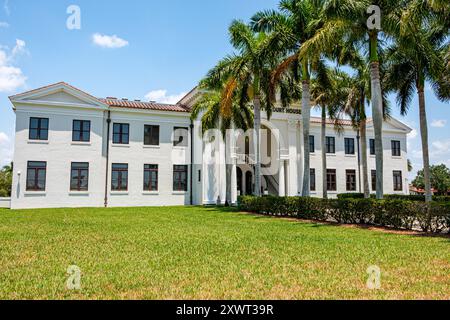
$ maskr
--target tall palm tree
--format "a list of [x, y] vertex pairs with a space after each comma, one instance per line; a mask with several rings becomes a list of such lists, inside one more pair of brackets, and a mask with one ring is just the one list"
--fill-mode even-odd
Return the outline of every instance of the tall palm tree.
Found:
[[[429, 10], [425, 13], [416, 12], [415, 16], [410, 13], [413, 9], [414, 0], [411, 5], [404, 9], [402, 17], [402, 31], [396, 38], [395, 43], [388, 49], [389, 67], [384, 79], [390, 90], [395, 91], [397, 95], [397, 102], [403, 115], [407, 113], [410, 107], [414, 91], [417, 91], [419, 103], [420, 130], [421, 134], [423, 158], [426, 202], [432, 201], [429, 152], [428, 145], [428, 132], [425, 99], [425, 85], [428, 80], [437, 96], [441, 101], [450, 101], [450, 83], [446, 71], [448, 60], [449, 45], [448, 38], [448, 26], [437, 19], [428, 19]], [[409, 23], [412, 18], [416, 22], [413, 24]]]
[[328, 198], [327, 181], [327, 175], [326, 177], [327, 167], [326, 140], [326, 132], [327, 116], [335, 120], [335, 130], [339, 132], [343, 129], [339, 124], [339, 114], [343, 107], [346, 98], [345, 95], [346, 93], [341, 72], [336, 69], [332, 69], [327, 66], [325, 60], [318, 60], [313, 66], [313, 78], [311, 82], [311, 97], [314, 105], [319, 107], [321, 111], [321, 146], [322, 168], [322, 176], [323, 198]]
[[[376, 163], [376, 171], [377, 177], [376, 182], [378, 199], [383, 199], [383, 144], [382, 136], [383, 114], [382, 90], [380, 80], [380, 62], [379, 58], [380, 40], [390, 35], [398, 33], [399, 2], [394, 0], [325, 0], [322, 13], [322, 25], [315, 29], [315, 34], [303, 44], [301, 51], [301, 56], [307, 56], [315, 52], [325, 52], [333, 49], [340, 39], [346, 39], [346, 41], [358, 48], [364, 49], [369, 59], [371, 87], [371, 96], [372, 112], [375, 135]], [[369, 28], [367, 10], [371, 5], [375, 5], [382, 9], [383, 15], [380, 20], [381, 26], [381, 30], [374, 28]]]
[[250, 101], [253, 103], [254, 113], [254, 139], [255, 161], [255, 195], [261, 196], [261, 165], [260, 142], [261, 116], [261, 109], [265, 109], [269, 118], [270, 117], [273, 103], [269, 93], [269, 83], [271, 71], [280, 57], [280, 45], [285, 42], [285, 33], [281, 32], [267, 33], [262, 32], [254, 33], [249, 26], [240, 21], [234, 20], [229, 29], [231, 43], [237, 52], [235, 55], [229, 56], [219, 62], [214, 68], [209, 71], [205, 81], [214, 87], [224, 83], [221, 90], [221, 108], [223, 111], [228, 110], [236, 93], [238, 94], [238, 103], [242, 107]]
[[[203, 135], [207, 130], [216, 129], [220, 129], [225, 141], [226, 131], [229, 129], [238, 128], [246, 130], [252, 126], [253, 120], [253, 113], [249, 104], [242, 107], [237, 103], [235, 96], [233, 99], [232, 103], [226, 105], [227, 109], [226, 110], [222, 109], [222, 97], [220, 91], [216, 90], [211, 90], [203, 93], [202, 97], [195, 103], [192, 109], [191, 118], [192, 120], [197, 119], [201, 114], [202, 131]], [[225, 201], [226, 205], [232, 205], [231, 179], [232, 169], [232, 164], [226, 162], [226, 197]], [[226, 158], [231, 159], [231, 146], [226, 146]], [[204, 81], [200, 83], [200, 88], [208, 90], [209, 89]]]
[[310, 117], [311, 99], [310, 95], [311, 69], [312, 63], [320, 57], [320, 51], [310, 52], [300, 57], [300, 49], [305, 41], [307, 41], [314, 33], [310, 26], [319, 20], [322, 2], [322, 0], [281, 0], [279, 6], [280, 11], [270, 10], [259, 12], [252, 17], [251, 27], [256, 31], [281, 31], [289, 36], [283, 37], [284, 41], [283, 46], [288, 57], [279, 64], [274, 71], [272, 77], [272, 85], [276, 85], [282, 75], [298, 63], [301, 67], [302, 107], [302, 118], [304, 157], [304, 164], [302, 196], [310, 196], [310, 154], [309, 145]]

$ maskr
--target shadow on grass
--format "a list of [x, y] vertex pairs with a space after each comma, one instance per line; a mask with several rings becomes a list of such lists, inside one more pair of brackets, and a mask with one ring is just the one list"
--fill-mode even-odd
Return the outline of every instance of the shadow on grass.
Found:
[[440, 238], [450, 242], [450, 234], [438, 233], [430, 233], [393, 228], [389, 227], [385, 227], [363, 224], [345, 224], [328, 221], [323, 221], [300, 219], [293, 217], [288, 217], [267, 215], [245, 212], [241, 211], [235, 207], [213, 206], [203, 207], [210, 211], [219, 211], [225, 213], [240, 213], [249, 216], [251, 216], [256, 219], [281, 219], [304, 224], [309, 224], [311, 228], [321, 228], [338, 227], [351, 228], [374, 231], [383, 232], [389, 234], [404, 235], [422, 238]]

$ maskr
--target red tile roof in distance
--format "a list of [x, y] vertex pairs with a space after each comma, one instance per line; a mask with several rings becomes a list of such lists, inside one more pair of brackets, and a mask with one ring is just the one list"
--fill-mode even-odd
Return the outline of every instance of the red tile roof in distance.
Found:
[[106, 104], [111, 107], [122, 108], [136, 109], [147, 110], [166, 111], [173, 112], [183, 112], [188, 113], [189, 111], [187, 108], [180, 105], [163, 104], [154, 102], [146, 102], [130, 100], [116, 99], [109, 98], [105, 99], [99, 98], [100, 101]]

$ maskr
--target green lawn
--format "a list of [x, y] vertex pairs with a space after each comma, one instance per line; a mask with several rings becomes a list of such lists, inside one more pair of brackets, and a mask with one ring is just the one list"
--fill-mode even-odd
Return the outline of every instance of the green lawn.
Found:
[[[290, 220], [262, 217], [211, 208], [187, 207], [164, 208], [62, 209], [21, 211], [0, 210], [0, 299], [254, 299], [384, 299], [450, 299], [450, 238], [393, 234], [385, 232], [338, 226], [313, 224]], [[69, 265], [77, 265], [82, 271], [82, 288], [79, 292], [66, 289], [67, 270]], [[382, 273], [381, 290], [368, 290], [366, 269], [372, 265], [380, 266]]]

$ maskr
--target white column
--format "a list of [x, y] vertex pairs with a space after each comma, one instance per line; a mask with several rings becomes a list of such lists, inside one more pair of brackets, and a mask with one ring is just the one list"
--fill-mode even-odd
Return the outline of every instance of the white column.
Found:
[[280, 197], [284, 197], [286, 195], [285, 188], [285, 160], [280, 160], [279, 177], [279, 195]]
[[235, 159], [231, 160], [233, 161], [231, 175], [231, 201], [233, 205], [237, 203], [237, 172], [236, 161]]

